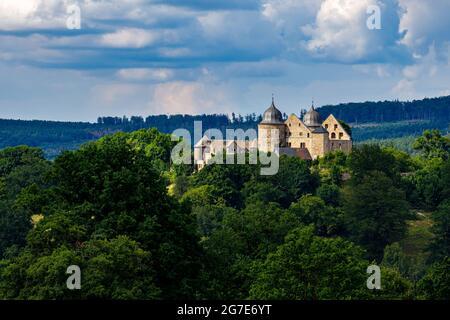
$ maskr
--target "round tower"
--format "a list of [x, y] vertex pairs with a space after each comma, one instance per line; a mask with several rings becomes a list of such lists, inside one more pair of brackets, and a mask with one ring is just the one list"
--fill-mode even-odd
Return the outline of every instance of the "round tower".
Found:
[[286, 133], [285, 124], [283, 120], [281, 111], [277, 109], [274, 103], [274, 99], [272, 96], [272, 103], [269, 108], [265, 111], [263, 115], [263, 119], [258, 126], [258, 147], [261, 151], [266, 152], [273, 152], [277, 146], [277, 148], [281, 147], [285, 147], [286, 143]]

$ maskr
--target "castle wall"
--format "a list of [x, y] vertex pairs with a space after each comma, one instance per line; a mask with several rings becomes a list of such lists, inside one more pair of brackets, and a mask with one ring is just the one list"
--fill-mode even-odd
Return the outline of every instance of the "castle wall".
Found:
[[339, 150], [347, 153], [351, 152], [352, 148], [352, 141], [350, 140], [330, 140], [330, 144], [329, 151], [335, 151]]
[[275, 146], [273, 145], [272, 136], [272, 130], [278, 130], [278, 137], [275, 138], [279, 143], [278, 147], [286, 147], [286, 126], [283, 124], [258, 124], [258, 147], [260, 151], [266, 152], [270, 152], [274, 151]]
[[310, 149], [312, 145], [312, 134], [310, 129], [306, 126], [304, 124], [298, 117], [292, 114], [285, 122], [286, 128], [286, 141], [287, 147], [296, 148], [305, 148]]
[[332, 114], [323, 122], [323, 126], [329, 133], [328, 137], [330, 141], [329, 146], [329, 151], [333, 151], [340, 150], [344, 152], [351, 152], [352, 148], [352, 141], [351, 137], [345, 130], [336, 118]]
[[324, 132], [325, 133], [313, 133], [312, 136], [312, 142], [311, 147], [309, 150], [311, 155], [313, 159], [317, 159], [318, 157], [322, 157], [324, 156], [326, 152], [328, 152], [330, 148], [329, 145], [328, 133]]

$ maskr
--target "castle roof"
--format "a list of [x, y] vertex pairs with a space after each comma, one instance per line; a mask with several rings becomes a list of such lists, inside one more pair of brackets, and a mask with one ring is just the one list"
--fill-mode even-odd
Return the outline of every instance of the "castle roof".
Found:
[[320, 127], [322, 124], [320, 114], [314, 109], [314, 105], [312, 105], [309, 111], [304, 115], [303, 120], [304, 124], [307, 126], [312, 127]]
[[263, 119], [261, 123], [264, 124], [283, 124], [282, 114], [280, 110], [277, 109], [274, 103], [274, 99], [272, 97], [272, 103], [270, 107], [264, 112]]

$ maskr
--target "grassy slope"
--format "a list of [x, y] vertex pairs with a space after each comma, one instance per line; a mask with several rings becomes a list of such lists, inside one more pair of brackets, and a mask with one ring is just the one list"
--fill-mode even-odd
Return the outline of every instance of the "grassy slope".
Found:
[[427, 249], [433, 236], [431, 229], [433, 223], [431, 217], [431, 212], [415, 211], [418, 220], [413, 220], [408, 222], [409, 226], [407, 235], [400, 243], [403, 252], [412, 265], [414, 270], [411, 272], [416, 275], [416, 279], [420, 278], [426, 267], [426, 262], [429, 256]]

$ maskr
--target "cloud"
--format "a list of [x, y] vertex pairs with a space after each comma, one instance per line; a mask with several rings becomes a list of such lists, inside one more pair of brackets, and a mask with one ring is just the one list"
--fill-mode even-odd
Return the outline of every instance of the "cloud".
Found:
[[[311, 38], [306, 43], [306, 49], [315, 57], [346, 63], [353, 63], [363, 61], [386, 61], [399, 60], [397, 56], [405, 60], [406, 52], [397, 44], [402, 38], [402, 34], [398, 31], [400, 22], [399, 7], [396, 0], [324, 0], [317, 14], [315, 23], [302, 27], [302, 31]], [[380, 30], [376, 29], [370, 30], [367, 26], [367, 21], [370, 16], [367, 12], [368, 8], [375, 5], [380, 8], [382, 25]]]
[[417, 54], [426, 54], [430, 45], [434, 45], [438, 51], [450, 41], [450, 20], [448, 17], [450, 10], [450, 1], [446, 0], [422, 1], [424, 0], [399, 0], [401, 5], [404, 9], [405, 13], [402, 17], [400, 25], [400, 30], [405, 31], [407, 35], [402, 39], [402, 43], [408, 46]]
[[[25, 106], [36, 105], [45, 110], [53, 101], [72, 106], [70, 117], [94, 118], [98, 114], [189, 113], [240, 111], [261, 112], [274, 92], [286, 106], [285, 111], [298, 111], [300, 102], [305, 108], [313, 96], [329, 103], [352, 99], [411, 97], [448, 92], [450, 80], [448, 63], [450, 35], [450, 23], [446, 16], [450, 8], [449, 0], [169, 0], [75, 0], [81, 9], [82, 30], [66, 30], [67, 7], [74, 0], [0, 0], [0, 67], [25, 68], [14, 85], [22, 89], [14, 91], [9, 83], [11, 72], [0, 73], [0, 83], [7, 84], [8, 92], [27, 92], [21, 103], [10, 100], [0, 102], [0, 111], [9, 110], [8, 116], [20, 109], [21, 115], [40, 116], [44, 113]], [[367, 29], [367, 6], [375, 4], [381, 7], [382, 30]], [[33, 81], [39, 82], [43, 74], [51, 74], [48, 85], [41, 85], [39, 94], [27, 80], [27, 71]], [[49, 108], [52, 117], [69, 113], [58, 106]], [[65, 78], [71, 69], [81, 74], [69, 80]], [[68, 100], [63, 96], [75, 90]], [[27, 83], [29, 89], [22, 87], [20, 83]], [[60, 84], [69, 89], [61, 91]], [[84, 83], [89, 78], [89, 87]]]
[[131, 68], [127, 69], [120, 69], [117, 73], [118, 77], [124, 80], [137, 81], [145, 80], [162, 81], [166, 81], [170, 79], [174, 76], [174, 71], [169, 69], [159, 68], [154, 69], [140, 68]]
[[192, 8], [199, 10], [215, 10], [219, 9], [224, 10], [254, 10], [258, 8], [260, 4], [260, 0], [213, 0], [156, 0], [155, 3], [162, 3], [177, 6]]
[[93, 91], [103, 104], [111, 104], [115, 103], [120, 100], [124, 101], [128, 97], [137, 93], [137, 86], [128, 84], [115, 83], [115, 84], [98, 85], [93, 88]]
[[193, 82], [175, 81], [156, 85], [153, 92], [153, 97], [149, 107], [154, 113], [160, 113], [181, 114], [193, 114], [216, 113], [227, 113], [231, 110], [227, 90], [224, 88], [216, 85], [206, 84], [199, 82]]
[[135, 29], [131, 28], [127, 28], [125, 29], [119, 29], [113, 33], [109, 33], [102, 36], [100, 42], [102, 45], [117, 48], [142, 48], [154, 43], [155, 43], [159, 36], [154, 32], [150, 30]]
[[65, 25], [66, 17], [66, 9], [69, 3], [69, 0], [29, 0], [25, 1], [7, 0], [2, 0], [0, 3], [0, 30], [40, 29], [53, 28]]
[[415, 63], [404, 67], [402, 71], [402, 77], [391, 91], [397, 96], [404, 99], [410, 99], [428, 97], [441, 95], [450, 89], [450, 55], [447, 49], [447, 58], [444, 60], [438, 58], [438, 54], [435, 46], [431, 45], [428, 49], [428, 52], [423, 56], [419, 56], [415, 58]]

